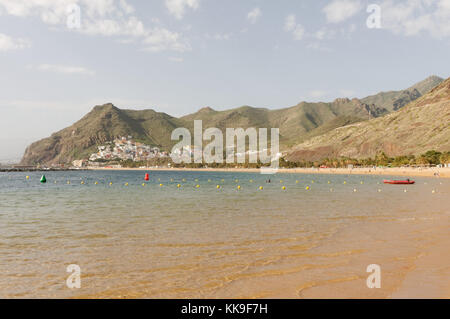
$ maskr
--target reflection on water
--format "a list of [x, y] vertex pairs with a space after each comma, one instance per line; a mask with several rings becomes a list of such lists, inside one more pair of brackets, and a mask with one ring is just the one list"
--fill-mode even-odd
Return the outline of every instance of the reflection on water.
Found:
[[[234, 298], [303, 297], [318, 287], [327, 287], [319, 296], [326, 297], [367, 295], [381, 298], [393, 291], [427, 242], [419, 237], [426, 227], [449, 226], [449, 184], [448, 180], [417, 178], [414, 186], [383, 185], [379, 176], [368, 176], [280, 174], [271, 177], [271, 184], [265, 182], [266, 176], [249, 173], [181, 172], [154, 172], [146, 185], [142, 187], [144, 172], [132, 171], [81, 172], [48, 172], [46, 185], [39, 184], [40, 175], [34, 172], [27, 181], [24, 173], [0, 173], [0, 297], [163, 297], [229, 297]], [[372, 263], [381, 263], [388, 280], [381, 291], [367, 291], [365, 267]], [[82, 289], [71, 290], [65, 286], [68, 264], [79, 264], [82, 272]]]

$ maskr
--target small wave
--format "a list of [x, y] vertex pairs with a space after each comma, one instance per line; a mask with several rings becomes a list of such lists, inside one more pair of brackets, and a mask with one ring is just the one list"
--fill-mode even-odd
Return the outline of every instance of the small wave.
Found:
[[77, 237], [80, 239], [97, 239], [108, 238], [108, 235], [104, 234], [86, 234], [88, 235], [84, 235]]

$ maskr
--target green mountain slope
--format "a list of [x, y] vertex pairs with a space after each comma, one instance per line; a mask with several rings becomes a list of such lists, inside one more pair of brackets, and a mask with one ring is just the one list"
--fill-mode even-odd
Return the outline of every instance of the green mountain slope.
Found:
[[32, 144], [27, 148], [21, 163], [26, 164], [32, 164], [43, 163], [47, 164], [60, 163], [69, 163], [75, 159], [80, 159], [88, 157], [98, 146], [110, 141], [117, 137], [132, 135], [134, 139], [138, 140], [150, 145], [160, 146], [167, 145], [170, 139], [170, 135], [173, 129], [180, 126], [180, 121], [164, 113], [159, 113], [152, 110], [136, 111], [119, 109], [111, 104], [106, 104], [101, 106], [97, 106], [89, 113], [80, 120], [71, 126], [53, 134], [49, 137]]
[[344, 123], [361, 121], [369, 118], [369, 109], [372, 116], [380, 116], [387, 113], [387, 110], [379, 108], [373, 105], [367, 105], [356, 99], [350, 100], [345, 98], [343, 99], [337, 99], [333, 102], [329, 103], [313, 103], [303, 102], [293, 107], [275, 110], [271, 110], [262, 108], [254, 108], [247, 106], [225, 111], [216, 111], [210, 108], [204, 108], [196, 113], [182, 117], [181, 120], [185, 121], [187, 126], [192, 125], [194, 120], [203, 120], [203, 127], [216, 127], [224, 131], [228, 127], [241, 127], [245, 128], [249, 127], [264, 128], [276, 127], [280, 128], [280, 141], [281, 145], [286, 146], [293, 145], [309, 135], [307, 134], [322, 126], [332, 129], [340, 126]]
[[[216, 127], [224, 131], [229, 127], [234, 128], [243, 127], [268, 128], [275, 127], [280, 128], [280, 142], [282, 151], [288, 149], [312, 137], [323, 134], [336, 128], [387, 114], [394, 108], [394, 103], [389, 106], [392, 101], [398, 101], [400, 97], [407, 99], [419, 98], [420, 94], [439, 80], [435, 76], [416, 84], [412, 89], [397, 92], [383, 93], [362, 100], [341, 98], [329, 103], [316, 103], [302, 102], [295, 106], [282, 109], [272, 110], [247, 106], [224, 111], [217, 111], [210, 108], [204, 108], [193, 114], [178, 118], [151, 110], [122, 110], [110, 104], [94, 107], [92, 111], [71, 126], [53, 134], [49, 137], [34, 143], [27, 148], [21, 163], [25, 165], [69, 163], [76, 159], [87, 158], [98, 146], [110, 141], [117, 137], [131, 135], [136, 140], [150, 145], [157, 146], [164, 150], [170, 150], [176, 141], [170, 141], [171, 133], [176, 127], [186, 127], [192, 131], [194, 120], [203, 120], [203, 128]], [[408, 90], [416, 94], [404, 97]], [[385, 98], [388, 93], [389, 99]], [[398, 97], [393, 100], [392, 96]]]
[[439, 151], [450, 151], [450, 77], [428, 93], [396, 112], [369, 121], [361, 122], [338, 128], [319, 136], [314, 137], [297, 146], [288, 152], [287, 159], [291, 161], [306, 160], [317, 160], [325, 158], [334, 158], [343, 157], [362, 158], [373, 157], [380, 152], [385, 152], [388, 156], [411, 155], [417, 155], [433, 149]]

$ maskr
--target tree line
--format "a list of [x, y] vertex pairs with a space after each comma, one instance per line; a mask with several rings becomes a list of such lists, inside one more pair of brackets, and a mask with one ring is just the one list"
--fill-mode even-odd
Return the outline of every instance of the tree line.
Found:
[[290, 168], [301, 167], [323, 167], [342, 168], [351, 165], [355, 167], [365, 167], [378, 166], [393, 167], [416, 166], [435, 166], [441, 164], [450, 164], [450, 152], [439, 152], [434, 150], [430, 150], [425, 153], [418, 156], [410, 155], [391, 157], [387, 156], [384, 152], [381, 152], [374, 157], [359, 159], [346, 157], [336, 158], [327, 158], [317, 161], [301, 161], [291, 162], [282, 158], [280, 161], [280, 167]]
[[[393, 167], [416, 166], [435, 166], [441, 164], [450, 164], [450, 152], [442, 152], [431, 150], [418, 156], [410, 155], [391, 157], [387, 156], [384, 152], [381, 152], [374, 157], [359, 159], [346, 157], [336, 158], [327, 158], [316, 161], [298, 160], [300, 161], [289, 161], [282, 157], [279, 162], [279, 168], [309, 168], [316, 167], [345, 168], [351, 165], [354, 167], [369, 167], [378, 166]], [[123, 167], [134, 168], [145, 166], [156, 166], [163, 167], [168, 166], [176, 168], [258, 168], [270, 166], [268, 165], [261, 162], [253, 163], [234, 163], [230, 164], [224, 163], [185, 163], [177, 164], [173, 163], [170, 157], [164, 158], [157, 158], [147, 161], [134, 162], [130, 160], [122, 161], [114, 161], [114, 164], [119, 164]]]

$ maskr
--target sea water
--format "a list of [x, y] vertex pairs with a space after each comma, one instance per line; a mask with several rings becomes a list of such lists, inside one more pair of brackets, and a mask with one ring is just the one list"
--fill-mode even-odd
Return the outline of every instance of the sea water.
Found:
[[[427, 231], [449, 225], [450, 184], [446, 179], [416, 178], [416, 185], [384, 185], [381, 180], [388, 177], [352, 175], [291, 174], [262, 175], [258, 173], [166, 171], [150, 171], [150, 181], [144, 181], [145, 171], [69, 171], [65, 172], [45, 172], [47, 184], [39, 183], [42, 173], [0, 173], [0, 297], [61, 298], [97, 297], [116, 298], [199, 298], [330, 297], [386, 297], [400, 285], [403, 278], [434, 234], [424, 235]], [[380, 264], [383, 275], [382, 289], [368, 289], [366, 285], [366, 267], [370, 264]], [[67, 288], [67, 266], [72, 264], [80, 266], [81, 288]]]

